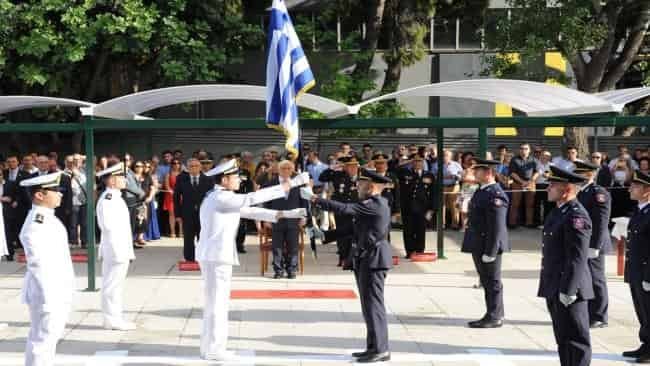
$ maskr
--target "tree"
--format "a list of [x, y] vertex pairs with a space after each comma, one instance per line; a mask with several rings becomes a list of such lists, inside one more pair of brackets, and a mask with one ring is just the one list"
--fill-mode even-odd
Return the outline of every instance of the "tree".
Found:
[[[225, 0], [214, 2], [195, 0], [129, 0], [97, 1], [35, 0], [20, 2], [0, 1], [0, 94], [15, 94], [51, 95], [96, 102], [141, 90], [183, 83], [224, 81], [233, 78], [224, 71], [230, 65], [242, 62], [244, 48], [260, 45], [263, 41], [263, 34], [259, 25], [242, 22], [242, 0]], [[64, 116], [49, 113], [35, 115], [44, 118], [66, 119]], [[77, 115], [69, 114], [67, 119], [76, 119]]]
[[[612, 90], [630, 68], [640, 49], [650, 22], [650, 0], [555, 0], [552, 6], [547, 6], [548, 1], [530, 0], [507, 0], [512, 9], [510, 18], [504, 18], [498, 21], [496, 33], [486, 35], [489, 48], [503, 53], [516, 52], [521, 54], [520, 60], [531, 60], [539, 57], [549, 50], [558, 50], [572, 67], [578, 90], [590, 93]], [[486, 58], [489, 71], [507, 77], [513, 76], [513, 70], [518, 70], [520, 75], [533, 76], [524, 72], [506, 58], [491, 56]], [[578, 147], [579, 154], [585, 156], [588, 152], [587, 136], [584, 128], [565, 128], [564, 144]], [[544, 80], [551, 75], [545, 70], [536, 76]], [[529, 63], [523, 62], [521, 67], [528, 67]]]

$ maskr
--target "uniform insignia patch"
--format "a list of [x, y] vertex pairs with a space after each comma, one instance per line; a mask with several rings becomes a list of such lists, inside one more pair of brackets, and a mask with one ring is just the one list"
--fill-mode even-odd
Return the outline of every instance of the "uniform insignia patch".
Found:
[[606, 195], [603, 193], [598, 193], [600, 194], [596, 194], [596, 201], [600, 203], [605, 203], [606, 201]]
[[112, 199], [112, 195], [111, 193], [107, 193], [105, 196], [106, 201], [107, 200], [111, 200]]
[[498, 197], [493, 200], [496, 207], [500, 207], [504, 205], [504, 201], [500, 198], [499, 199]]
[[37, 223], [42, 224], [44, 221], [44, 216], [41, 214], [36, 214], [34, 220]]
[[573, 226], [574, 228], [579, 230], [584, 229], [585, 225], [585, 223], [584, 219], [577, 217], [575, 218], [573, 218]]

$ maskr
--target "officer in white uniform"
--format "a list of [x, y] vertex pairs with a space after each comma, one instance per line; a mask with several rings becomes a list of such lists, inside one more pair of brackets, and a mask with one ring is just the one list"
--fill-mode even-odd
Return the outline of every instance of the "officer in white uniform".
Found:
[[29, 189], [32, 200], [32, 207], [27, 216], [19, 236], [20, 240], [24, 247], [27, 265], [21, 301], [29, 306], [31, 324], [26, 346], [25, 366], [41, 366], [54, 365], [57, 341], [62, 337], [69, 314], [75, 289], [75, 277], [68, 244], [67, 229], [55, 215], [53, 210], [60, 205], [62, 196], [58, 191], [61, 172], [29, 178], [21, 182], [20, 186]]
[[104, 170], [97, 173], [97, 177], [102, 177], [107, 189], [99, 196], [96, 212], [98, 225], [101, 231], [101, 245], [99, 253], [102, 260], [102, 300], [101, 304], [104, 321], [104, 328], [114, 330], [136, 330], [135, 324], [125, 321], [123, 317], [123, 303], [122, 299], [123, 287], [128, 271], [130, 261], [135, 259], [132, 243], [132, 238], [128, 207], [123, 199], [121, 190], [126, 189], [126, 173], [124, 163], [120, 162], [111, 166]]
[[232, 266], [240, 265], [236, 248], [236, 237], [240, 218], [244, 218], [269, 222], [275, 222], [280, 218], [302, 218], [306, 216], [305, 208], [283, 211], [275, 211], [251, 206], [282, 197], [289, 192], [291, 188], [306, 184], [309, 180], [308, 174], [304, 173], [285, 183], [246, 194], [234, 193], [240, 186], [239, 169], [235, 160], [230, 160], [207, 172], [207, 176], [215, 176], [216, 187], [207, 194], [200, 208], [200, 218], [201, 230], [196, 251], [196, 258], [200, 265], [204, 286], [204, 305], [200, 352], [202, 359], [224, 361], [236, 359], [235, 355], [226, 349], [228, 333], [228, 315], [232, 270]]

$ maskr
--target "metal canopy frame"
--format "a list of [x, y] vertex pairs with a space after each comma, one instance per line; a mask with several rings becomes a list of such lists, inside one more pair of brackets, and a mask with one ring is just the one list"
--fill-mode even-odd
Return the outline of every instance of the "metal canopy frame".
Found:
[[[458, 117], [390, 119], [386, 118], [372, 119], [301, 119], [301, 129], [357, 129], [380, 128], [436, 128], [436, 139], [438, 152], [444, 150], [444, 128], [477, 128], [479, 137], [479, 153], [484, 154], [487, 150], [487, 128], [500, 127], [585, 127], [650, 126], [650, 116], [622, 116], [614, 114], [601, 114], [563, 117]], [[193, 119], [131, 120], [98, 119], [91, 117], [84, 117], [81, 123], [8, 123], [0, 124], [0, 133], [24, 132], [29, 133], [68, 132], [80, 132], [84, 133], [84, 146], [86, 157], [86, 171], [94, 174], [95, 168], [93, 160], [94, 152], [94, 136], [96, 131], [125, 130], [189, 129], [266, 129], [266, 122], [261, 119]], [[96, 282], [96, 263], [95, 230], [87, 230], [88, 278], [87, 291], [97, 291]], [[439, 258], [444, 259], [444, 229], [442, 221], [443, 208], [440, 204], [437, 208], [437, 249]], [[95, 200], [87, 200], [87, 228], [95, 228]], [[437, 181], [442, 181], [442, 159], [438, 159]], [[86, 192], [94, 192], [94, 179], [87, 179]], [[436, 195], [441, 203], [444, 194], [441, 186], [437, 185]]]

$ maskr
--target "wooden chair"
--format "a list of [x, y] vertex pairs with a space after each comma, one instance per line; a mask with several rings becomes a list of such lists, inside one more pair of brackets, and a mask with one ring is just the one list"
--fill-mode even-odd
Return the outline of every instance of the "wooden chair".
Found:
[[[260, 271], [262, 277], [268, 271], [269, 259], [272, 252], [272, 234], [271, 230], [262, 226], [261, 230], [258, 233], [258, 237], [260, 249]], [[301, 228], [299, 235], [298, 257], [299, 263], [299, 269], [300, 275], [304, 275], [304, 258], [305, 236], [304, 228]]]

